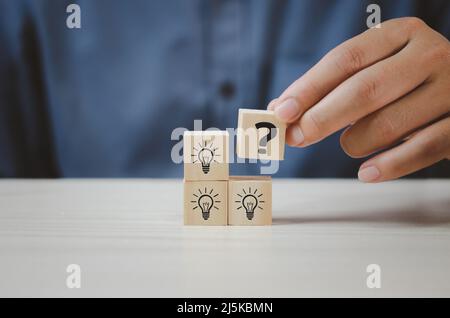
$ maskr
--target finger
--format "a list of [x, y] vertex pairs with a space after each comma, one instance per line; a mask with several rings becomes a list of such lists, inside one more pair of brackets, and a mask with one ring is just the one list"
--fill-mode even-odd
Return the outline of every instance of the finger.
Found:
[[301, 140], [305, 139], [304, 138], [303, 134], [298, 125], [291, 125], [287, 127], [287, 128], [285, 136], [286, 136], [286, 142], [289, 146], [294, 147], [298, 145], [298, 141]]
[[402, 144], [394, 148], [374, 157], [362, 165], [358, 173], [359, 179], [364, 182], [380, 182], [395, 179], [412, 173], [444, 159], [450, 157], [450, 116], [426, 128]]
[[388, 147], [401, 140], [409, 136], [417, 130], [425, 125], [429, 124], [450, 112], [450, 103], [447, 96], [447, 90], [448, 84], [443, 81], [425, 84], [401, 99], [369, 115], [358, 121], [347, 129], [341, 136], [341, 145], [344, 151], [350, 156], [356, 158], [365, 157], [384, 148]]
[[430, 75], [432, 67], [424, 58], [418, 59], [421, 55], [421, 46], [411, 44], [399, 53], [363, 70], [344, 82], [303, 115], [300, 119], [298, 124], [304, 136], [304, 142], [299, 146], [306, 146], [317, 142], [339, 130], [396, 100], [421, 85]]
[[[307, 110], [315, 104], [341, 83], [363, 69], [381, 60], [393, 55], [404, 47], [408, 42], [416, 30], [422, 27], [423, 23], [419, 20], [414, 18], [402, 18], [388, 21], [383, 23], [381, 29], [371, 29], [343, 43], [331, 51], [311, 69], [299, 79], [292, 84], [282, 93], [277, 102], [273, 107], [277, 116], [284, 121], [290, 123], [296, 120]], [[290, 99], [294, 102], [288, 103]]]
[[267, 109], [267, 110], [272, 111], [274, 110], [275, 106], [279, 101], [277, 98], [275, 99], [274, 99], [268, 104]]

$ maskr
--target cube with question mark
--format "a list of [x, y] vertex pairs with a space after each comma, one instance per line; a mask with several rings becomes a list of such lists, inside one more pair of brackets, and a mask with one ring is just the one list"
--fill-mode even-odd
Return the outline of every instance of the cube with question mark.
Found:
[[284, 156], [285, 142], [286, 124], [277, 119], [273, 111], [269, 111], [249, 109], [239, 109], [237, 136], [237, 144], [236, 148], [237, 156], [241, 158], [267, 160], [283, 160]]
[[184, 166], [184, 174], [185, 180], [191, 181], [208, 180], [228, 180], [229, 176], [229, 135], [227, 131], [186, 131], [184, 134], [183, 146]]

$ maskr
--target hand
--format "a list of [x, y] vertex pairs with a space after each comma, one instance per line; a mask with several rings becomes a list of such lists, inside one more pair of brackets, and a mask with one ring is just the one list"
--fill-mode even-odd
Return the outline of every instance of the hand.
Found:
[[377, 152], [375, 156], [361, 166], [358, 175], [360, 180], [366, 182], [379, 182], [394, 179], [411, 173], [444, 159], [450, 159], [450, 42], [417, 18], [402, 18], [384, 22], [379, 29], [371, 29], [345, 42], [327, 54], [321, 61], [284, 91], [281, 96], [270, 103], [267, 109], [272, 109], [279, 118], [288, 123], [287, 143], [292, 146], [305, 147], [315, 143], [343, 128], [348, 127], [341, 136], [341, 146], [348, 155], [356, 158], [365, 157]]

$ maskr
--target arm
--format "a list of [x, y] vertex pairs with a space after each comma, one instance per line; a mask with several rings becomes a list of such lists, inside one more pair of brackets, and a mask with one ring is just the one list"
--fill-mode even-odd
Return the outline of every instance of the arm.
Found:
[[40, 66], [40, 53], [37, 44], [39, 40], [36, 34], [36, 26], [33, 22], [33, 16], [29, 11], [28, 2], [18, 1], [0, 1], [0, 42], [2, 46], [0, 52], [0, 177], [52, 177], [56, 176], [51, 148], [51, 141], [49, 133], [48, 114], [45, 89], [43, 85], [43, 72]]

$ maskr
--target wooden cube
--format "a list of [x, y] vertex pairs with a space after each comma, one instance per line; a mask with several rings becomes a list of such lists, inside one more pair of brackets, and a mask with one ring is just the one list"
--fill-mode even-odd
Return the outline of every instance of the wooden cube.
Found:
[[246, 109], [239, 109], [237, 137], [237, 154], [240, 158], [270, 160], [284, 160], [286, 124], [277, 119], [273, 111], [252, 110]]
[[272, 225], [272, 181], [270, 177], [264, 176], [256, 176], [254, 177], [230, 177], [228, 188], [228, 225]]
[[212, 180], [228, 180], [229, 176], [229, 135], [227, 131], [189, 131], [184, 133], [184, 178], [189, 181]]
[[184, 181], [184, 225], [201, 225], [208, 226], [210, 225], [223, 226], [227, 225], [227, 202], [228, 198], [227, 193], [227, 181]]

